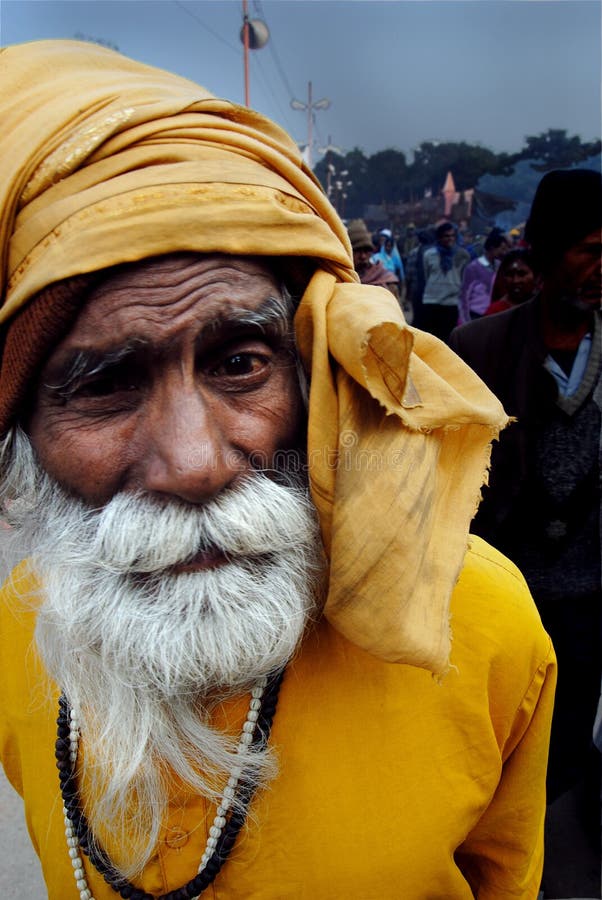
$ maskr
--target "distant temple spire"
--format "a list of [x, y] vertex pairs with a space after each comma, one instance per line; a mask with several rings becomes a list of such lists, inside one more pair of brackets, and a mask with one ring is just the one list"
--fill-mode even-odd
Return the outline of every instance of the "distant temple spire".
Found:
[[441, 192], [444, 196], [445, 205], [444, 210], [444, 215], [448, 218], [451, 214], [452, 206], [456, 204], [460, 198], [460, 194], [456, 190], [454, 180], [451, 171], [448, 171], [444, 186]]

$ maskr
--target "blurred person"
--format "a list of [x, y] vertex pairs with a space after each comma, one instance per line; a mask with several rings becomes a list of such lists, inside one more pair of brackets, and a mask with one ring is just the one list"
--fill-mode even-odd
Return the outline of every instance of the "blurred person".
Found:
[[[472, 528], [515, 560], [524, 573], [559, 657], [559, 675], [549, 760], [547, 849], [544, 883], [545, 896], [600, 896], [600, 755], [592, 746], [592, 731], [600, 690], [601, 666], [601, 621], [600, 466], [602, 343], [601, 274], [602, 180], [599, 172], [578, 170], [548, 172], [538, 184], [525, 232], [537, 268], [541, 271], [541, 290], [534, 298], [503, 312], [460, 327], [452, 333], [450, 345], [501, 399], [507, 411], [517, 419], [494, 448], [490, 478]], [[569, 790], [578, 806], [575, 825], [561, 824]], [[589, 855], [590, 869], [580, 861], [579, 850]], [[571, 830], [571, 840], [566, 842], [566, 827]]]
[[371, 257], [374, 264], [379, 262], [389, 271], [394, 273], [397, 278], [397, 286], [393, 290], [403, 310], [407, 321], [411, 325], [413, 318], [413, 310], [411, 305], [407, 300], [404, 266], [391, 230], [386, 228], [379, 232], [378, 238], [380, 249]]
[[515, 227], [510, 229], [509, 234], [510, 241], [513, 247], [518, 248], [520, 247], [522, 240], [521, 230]]
[[392, 233], [390, 229], [386, 228], [380, 231], [378, 235], [378, 249], [373, 256], [373, 261], [380, 260], [385, 267], [396, 274], [400, 283], [405, 279], [403, 263]]
[[400, 301], [399, 279], [393, 271], [385, 266], [380, 258], [376, 257], [374, 243], [363, 219], [355, 219], [350, 222], [347, 228], [353, 254], [354, 267], [362, 283], [372, 285], [385, 287]]
[[405, 268], [406, 278], [406, 293], [407, 299], [412, 309], [412, 323], [417, 327], [421, 327], [422, 317], [422, 301], [425, 283], [424, 268], [424, 254], [427, 248], [432, 246], [435, 242], [435, 227], [418, 229], [416, 235], [418, 243], [408, 256]]
[[415, 223], [411, 222], [405, 227], [404, 235], [401, 247], [401, 256], [405, 266], [410, 253], [419, 246], [419, 243]]
[[531, 299], [539, 287], [539, 280], [532, 254], [529, 250], [522, 248], [516, 248], [508, 252], [502, 259], [496, 275], [492, 291], [492, 297], [497, 296], [486, 310], [485, 315], [489, 315], [504, 311]]
[[458, 239], [459, 245], [465, 249], [469, 254], [472, 261], [480, 255], [481, 246], [475, 243], [475, 235], [470, 229], [466, 229], [458, 235]]
[[536, 898], [542, 865], [545, 767], [554, 684], [554, 654], [519, 570], [467, 530], [488, 463], [490, 441], [508, 421], [499, 401], [444, 344], [407, 325], [389, 292], [357, 282], [347, 232], [288, 136], [275, 124], [188, 81], [87, 42], [43, 41], [2, 50], [0, 211], [1, 359], [0, 374], [0, 498], [23, 560], [0, 592], [0, 757], [11, 782], [20, 793], [51, 900], [142, 900], [211, 897], [395, 897], [488, 897]]
[[457, 246], [455, 227], [449, 222], [444, 222], [437, 226], [435, 234], [436, 241], [435, 246], [426, 250], [423, 257], [425, 283], [422, 300], [422, 314], [421, 327], [446, 342], [452, 330], [456, 326], [458, 319], [458, 306], [463, 275], [466, 267], [470, 261], [470, 257], [466, 250]]
[[491, 292], [497, 270], [501, 260], [510, 248], [506, 236], [501, 230], [494, 228], [488, 236], [485, 241], [483, 254], [469, 263], [464, 270], [458, 306], [458, 324], [464, 324], [483, 315], [490, 304]]

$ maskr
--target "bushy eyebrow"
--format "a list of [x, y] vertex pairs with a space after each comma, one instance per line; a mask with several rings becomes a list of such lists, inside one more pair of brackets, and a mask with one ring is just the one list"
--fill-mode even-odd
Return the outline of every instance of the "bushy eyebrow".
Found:
[[62, 400], [67, 400], [75, 391], [82, 378], [90, 378], [124, 365], [133, 364], [151, 343], [141, 338], [134, 338], [117, 348], [111, 350], [77, 349], [61, 361], [57, 368], [52, 382], [48, 381], [43, 382], [42, 387]]
[[254, 310], [242, 308], [230, 309], [218, 315], [203, 327], [199, 335], [199, 340], [210, 337], [223, 330], [234, 328], [252, 328], [257, 330], [261, 333], [280, 338], [292, 337], [293, 327], [293, 305], [290, 297], [285, 293], [282, 297], [271, 296], [262, 302], [258, 308]]

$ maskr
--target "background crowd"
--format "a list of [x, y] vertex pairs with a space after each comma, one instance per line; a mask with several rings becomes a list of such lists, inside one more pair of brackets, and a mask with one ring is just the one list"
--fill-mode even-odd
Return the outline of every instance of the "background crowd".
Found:
[[471, 528], [516, 562], [527, 581], [558, 655], [559, 671], [548, 770], [548, 807], [543, 892], [546, 897], [600, 897], [600, 754], [594, 743], [594, 724], [600, 696], [601, 658], [601, 512], [600, 479], [602, 387], [601, 267], [602, 181], [598, 171], [580, 169], [551, 171], [541, 179], [525, 227], [475, 236], [446, 220], [417, 231], [410, 226], [400, 238], [402, 268], [393, 273], [395, 242], [389, 229], [372, 237], [372, 256], [368, 248], [370, 236], [360, 220], [350, 223], [349, 232], [361, 281], [373, 279], [385, 268], [398, 279], [394, 287], [412, 323], [449, 343], [495, 393], [514, 420], [494, 445], [489, 483]]
[[515, 227], [506, 232], [494, 226], [485, 234], [474, 235], [469, 229], [444, 220], [418, 230], [411, 224], [396, 236], [389, 227], [371, 234], [363, 219], [354, 219], [347, 226], [354, 253], [355, 267], [363, 283], [386, 285], [398, 298], [407, 320], [412, 324], [447, 341], [454, 327], [524, 302], [534, 295], [539, 285], [539, 271], [523, 237], [524, 227]]

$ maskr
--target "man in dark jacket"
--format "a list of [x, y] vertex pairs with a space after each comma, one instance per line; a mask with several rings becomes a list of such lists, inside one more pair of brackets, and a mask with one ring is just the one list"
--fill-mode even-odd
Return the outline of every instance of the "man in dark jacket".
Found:
[[[591, 807], [582, 811], [581, 823], [595, 850], [595, 890], [600, 890], [600, 756], [592, 747], [592, 729], [600, 690], [601, 644], [600, 450], [602, 394], [601, 254], [602, 180], [599, 173], [587, 170], [548, 172], [538, 187], [525, 234], [543, 276], [541, 293], [532, 300], [509, 311], [456, 328], [449, 339], [452, 347], [477, 372], [502, 401], [508, 413], [517, 419], [494, 448], [490, 484], [472, 528], [513, 559], [524, 573], [558, 653], [559, 675], [548, 774], [549, 803], [580, 783]], [[592, 890], [582, 870], [567, 891]], [[558, 888], [546, 885], [551, 897], [574, 895], [555, 892]], [[558, 854], [549, 846], [548, 861], [553, 866]], [[563, 879], [571, 868], [565, 861]]]

